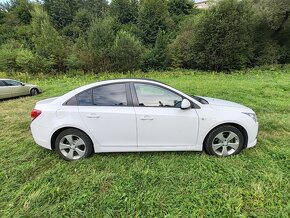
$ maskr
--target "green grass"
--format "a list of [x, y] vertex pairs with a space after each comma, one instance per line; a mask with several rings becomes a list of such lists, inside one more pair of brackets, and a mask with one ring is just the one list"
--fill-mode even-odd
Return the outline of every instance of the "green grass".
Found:
[[[290, 173], [290, 72], [284, 69], [273, 71], [255, 71], [225, 74], [194, 72], [170, 72], [126, 75], [116, 74], [103, 74], [96, 77], [92, 75], [58, 76], [51, 78], [47, 76], [28, 77], [28, 82], [39, 84], [44, 90], [43, 94], [33, 97], [24, 97], [0, 102], [0, 217], [157, 217], [290, 217], [289, 177]], [[202, 152], [167, 152], [95, 154], [91, 158], [75, 162], [64, 162], [54, 152], [41, 148], [34, 143], [29, 130], [30, 112], [38, 100], [63, 94], [79, 86], [102, 79], [131, 76], [156, 79], [169, 84], [187, 93], [226, 99], [249, 106], [257, 112], [260, 128], [257, 147], [246, 150], [236, 156], [228, 158], [221, 158], [209, 156]], [[23, 73], [15, 76], [24, 79]]]

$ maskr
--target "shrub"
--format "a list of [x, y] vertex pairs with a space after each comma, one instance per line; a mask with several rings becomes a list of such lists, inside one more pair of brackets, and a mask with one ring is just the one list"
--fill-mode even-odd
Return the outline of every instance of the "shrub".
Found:
[[147, 71], [152, 69], [159, 70], [164, 70], [167, 68], [168, 62], [168, 38], [165, 32], [163, 31], [159, 31], [155, 44], [155, 45], [152, 49], [148, 49], [144, 55], [143, 58], [143, 62], [142, 69], [143, 71]]
[[33, 72], [35, 70], [34, 66], [35, 62], [35, 58], [33, 53], [30, 50], [26, 49], [20, 49], [16, 54], [16, 63], [19, 70], [23, 72]]
[[110, 17], [106, 17], [108, 18], [100, 19], [96, 20], [88, 31], [88, 46], [93, 55], [93, 57], [95, 65], [95, 69], [97, 72], [110, 71], [112, 67], [110, 52], [112, 46], [114, 42], [115, 36], [115, 32], [114, 28], [115, 20]]
[[279, 60], [281, 57], [281, 50], [282, 48], [273, 40], [267, 39], [263, 39], [265, 40], [260, 40], [260, 42], [255, 45], [256, 49], [255, 48], [255, 53], [254, 64], [259, 66], [264, 65], [278, 64]]
[[[200, 69], [220, 71], [236, 69], [240, 69], [249, 65], [253, 57], [253, 38], [252, 34], [253, 30], [253, 21], [250, 6], [247, 2], [235, 0], [222, 0], [217, 3], [196, 17], [193, 25], [193, 29], [191, 30], [192, 36], [189, 41], [185, 39], [189, 51], [188, 56], [183, 62], [191, 61], [187, 64], [191, 67], [195, 66]], [[178, 37], [178, 41], [182, 41], [180, 40], [185, 37]]]
[[141, 64], [141, 57], [143, 49], [141, 42], [135, 37], [133, 36], [129, 33], [125, 31], [121, 30], [122, 31], [119, 31], [114, 42], [114, 44], [112, 48], [112, 55], [114, 62], [114, 71], [123, 72], [133, 71], [139, 69]]
[[50, 66], [52, 59], [54, 63], [52, 67], [60, 71], [65, 71], [65, 66], [64, 62], [66, 57], [66, 48], [65, 41], [62, 37], [51, 24], [49, 20], [48, 16], [44, 10], [40, 7], [35, 7], [32, 16], [32, 25], [34, 36], [32, 39], [34, 44], [36, 53], [38, 56], [50, 61], [48, 62]]
[[169, 15], [168, 9], [166, 1], [162, 0], [145, 0], [141, 2], [141, 4], [139, 12], [139, 17], [138, 24], [141, 31], [141, 37], [144, 43], [149, 45], [154, 46], [159, 30], [168, 31], [172, 25], [172, 21]]
[[0, 46], [0, 70], [10, 72], [16, 71], [17, 69], [16, 62], [16, 58], [18, 50], [21, 48], [21, 44], [19, 42], [12, 40], [8, 42], [7, 43]]

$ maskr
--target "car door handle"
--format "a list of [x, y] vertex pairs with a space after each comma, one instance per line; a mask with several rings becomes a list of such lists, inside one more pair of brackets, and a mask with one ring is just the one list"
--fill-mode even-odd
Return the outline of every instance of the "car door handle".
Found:
[[153, 120], [154, 118], [150, 116], [146, 115], [140, 118], [142, 120]]
[[92, 113], [90, 114], [89, 115], [88, 113], [87, 118], [100, 118], [100, 115]]

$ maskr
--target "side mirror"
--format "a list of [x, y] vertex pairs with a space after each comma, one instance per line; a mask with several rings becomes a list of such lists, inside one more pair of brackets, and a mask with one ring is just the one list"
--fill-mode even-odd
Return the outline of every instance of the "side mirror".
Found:
[[191, 104], [189, 100], [187, 99], [183, 99], [181, 103], [181, 109], [186, 110], [184, 109], [189, 109], [191, 106]]
[[24, 85], [26, 84], [21, 82], [21, 86], [26, 86]]

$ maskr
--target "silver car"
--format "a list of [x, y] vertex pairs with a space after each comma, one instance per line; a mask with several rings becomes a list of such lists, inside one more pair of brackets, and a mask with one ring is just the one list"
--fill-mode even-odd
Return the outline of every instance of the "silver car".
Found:
[[4, 99], [9, 98], [21, 96], [30, 95], [32, 96], [41, 93], [41, 89], [36, 85], [29, 84], [23, 83], [22, 82], [10, 79], [0, 79], [0, 99]]

